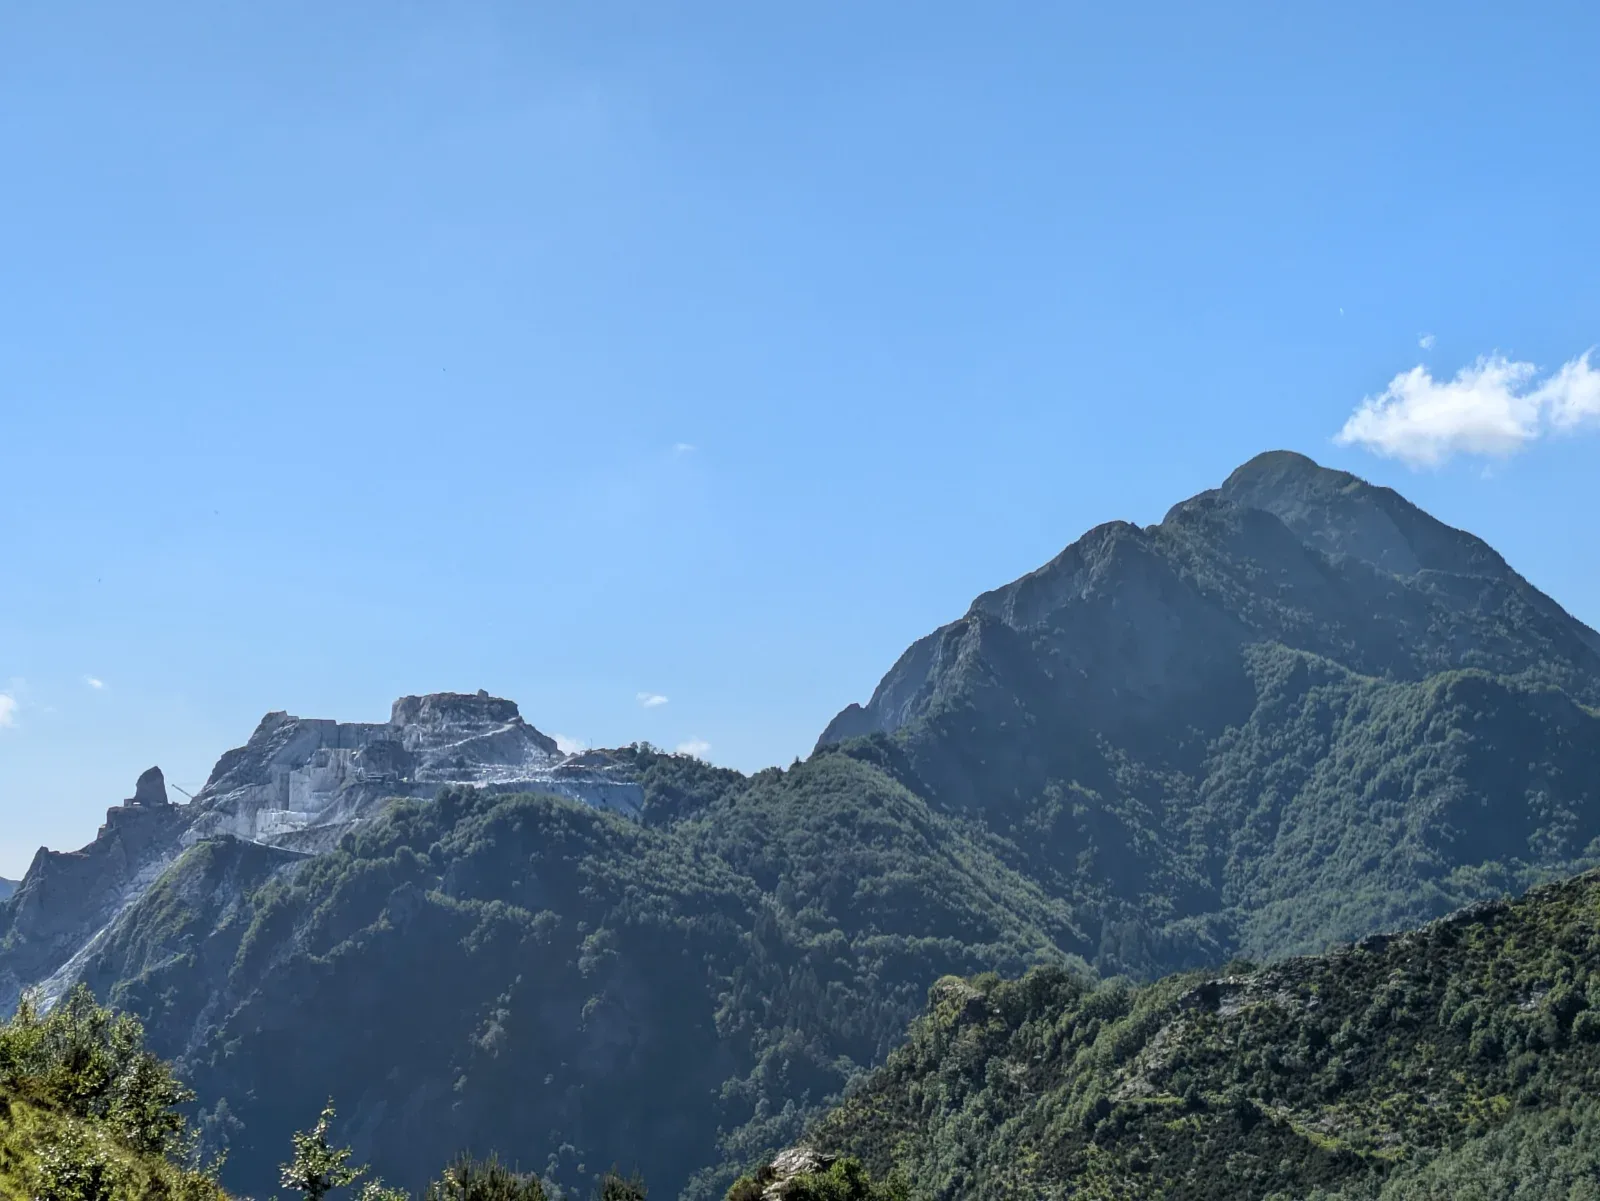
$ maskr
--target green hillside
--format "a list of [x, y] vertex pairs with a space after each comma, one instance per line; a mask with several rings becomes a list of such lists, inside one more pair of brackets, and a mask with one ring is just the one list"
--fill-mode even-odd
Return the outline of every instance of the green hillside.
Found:
[[1059, 961], [1073, 934], [1063, 907], [884, 773], [846, 754], [824, 754], [788, 773], [768, 773], [723, 796], [727, 775], [691, 761], [639, 751], [653, 801], [684, 814], [662, 825], [639, 823], [558, 798], [445, 793], [436, 803], [401, 802], [334, 853], [299, 861], [232, 839], [197, 844], [129, 914], [92, 958], [84, 977], [100, 994], [140, 1015], [201, 1096], [207, 1147], [228, 1151], [227, 1179], [263, 1192], [285, 1137], [331, 1093], [339, 1098], [345, 1136], [393, 1182], [417, 1186], [460, 1148], [498, 1154], [575, 1188], [611, 1162], [639, 1168], [669, 1194], [710, 1165], [699, 1192], [718, 1197], [736, 1166], [792, 1139], [815, 1108], [897, 1043], [934, 974]]
[[816, 1146], [857, 1155], [879, 1175], [898, 1168], [930, 1198], [1328, 1199], [1592, 1198], [1600, 1190], [1600, 878], [1590, 875], [1537, 890], [1520, 902], [1482, 905], [1409, 934], [1374, 938], [1330, 954], [1227, 975], [1186, 974], [1140, 988], [1120, 981], [1097, 983], [1051, 968], [1005, 983], [994, 977], [940, 980], [906, 1045], [812, 1133]]
[[28, 1001], [0, 1029], [0, 1197], [46, 1201], [226, 1201], [212, 1174], [185, 1165], [191, 1145], [176, 1107], [190, 1098], [166, 1065], [143, 1050], [143, 1035], [135, 1018], [110, 1014], [80, 988], [44, 1017]]

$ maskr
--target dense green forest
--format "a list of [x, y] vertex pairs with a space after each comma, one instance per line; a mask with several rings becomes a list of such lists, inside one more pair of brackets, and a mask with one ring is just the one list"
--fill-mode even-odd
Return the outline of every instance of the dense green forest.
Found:
[[[398, 1185], [418, 1191], [457, 1150], [502, 1153], [513, 1168], [582, 1191], [614, 1162], [641, 1170], [659, 1194], [709, 1201], [802, 1133], [854, 1081], [893, 1051], [941, 976], [1024, 977], [995, 994], [1069, 1007], [1081, 981], [1213, 970], [1236, 956], [1266, 961], [1409, 926], [1600, 863], [1600, 640], [1470, 535], [1444, 527], [1391, 492], [1289, 455], [1265, 455], [1153, 526], [1105, 525], [906, 651], [867, 705], [844, 710], [806, 761], [746, 776], [640, 746], [618, 753], [645, 798], [637, 820], [552, 797], [445, 791], [435, 801], [399, 800], [318, 855], [220, 837], [195, 844], [73, 963], [97, 996], [136, 1015], [199, 1098], [195, 1129], [207, 1154], [228, 1153], [222, 1179], [244, 1192], [269, 1190], [279, 1147], [332, 1094], [341, 1101], [336, 1133]], [[1171, 984], [1088, 991], [1083, 1006], [1152, 1006]], [[15, 902], [0, 904], [0, 968], [11, 951]], [[1381, 1159], [1384, 1150], [1338, 1134], [1340, 1154]], [[1355, 1187], [1342, 1168], [1316, 1186]], [[1529, 1118], [1527, 1140], [1558, 1137]]]
[[907, 1044], [810, 1135], [816, 1146], [855, 1154], [880, 1174], [897, 1170], [929, 1198], [1083, 1197], [1087, 1198], [1442, 1201], [1447, 1198], [1592, 1198], [1600, 1195], [1600, 1125], [1600, 876], [1592, 874], [1537, 890], [1518, 902], [1481, 905], [1418, 930], [1264, 968], [1237, 965], [1229, 975], [1184, 974], [1142, 987], [1043, 967], [1009, 982], [990, 976], [939, 981]]

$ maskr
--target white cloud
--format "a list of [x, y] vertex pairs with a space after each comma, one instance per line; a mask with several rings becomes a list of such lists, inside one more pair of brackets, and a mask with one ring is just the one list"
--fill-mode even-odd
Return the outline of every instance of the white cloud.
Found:
[[1591, 350], [1565, 364], [1540, 390], [1548, 396], [1551, 423], [1558, 429], [1572, 430], [1591, 422], [1600, 422], [1600, 371], [1593, 368], [1590, 363]]
[[1588, 423], [1600, 423], [1600, 373], [1590, 365], [1590, 351], [1568, 362], [1541, 383], [1533, 363], [1513, 361], [1499, 355], [1482, 357], [1449, 380], [1436, 380], [1422, 365], [1395, 376], [1381, 395], [1365, 398], [1334, 440], [1341, 445], [1359, 445], [1379, 455], [1400, 459], [1415, 467], [1438, 466], [1459, 453], [1504, 459], [1552, 430], [1573, 431]]
[[91, 676], [85, 676], [85, 683], [92, 689], [97, 691], [102, 690], [106, 687], [104, 683], [101, 679]]
[[692, 738], [679, 744], [676, 748], [676, 754], [691, 756], [700, 759], [705, 759], [712, 748], [710, 743], [702, 739]]
[[640, 692], [635, 695], [640, 706], [648, 709], [662, 706], [668, 704], [669, 698], [663, 695], [647, 692]]
[[674, 444], [673, 449], [674, 453], [678, 455], [683, 455], [691, 453], [696, 450], [696, 446], [690, 443], [681, 441]]
[[552, 733], [551, 736], [559, 751], [565, 755], [578, 754], [590, 748], [586, 740], [570, 737], [559, 733]]
[[14, 726], [14, 718], [18, 705], [17, 699], [8, 694], [0, 693], [0, 729]]
[[1430, 333], [1425, 333], [1420, 336], [1418, 344], [1421, 349], [1426, 350], [1430, 350], [1436, 345], [1436, 338], [1434, 334]]

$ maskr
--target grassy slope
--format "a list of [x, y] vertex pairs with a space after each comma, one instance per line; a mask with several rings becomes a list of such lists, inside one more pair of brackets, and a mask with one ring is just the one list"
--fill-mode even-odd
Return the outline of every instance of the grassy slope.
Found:
[[[226, 1201], [220, 1188], [202, 1176], [188, 1172], [159, 1157], [144, 1155], [128, 1149], [98, 1123], [83, 1121], [47, 1107], [12, 1098], [0, 1097], [0, 1196], [17, 1201], [27, 1201], [44, 1196], [50, 1180], [59, 1188], [64, 1180], [96, 1178], [104, 1191], [97, 1195], [109, 1201]], [[51, 1164], [59, 1164], [69, 1150], [86, 1169], [51, 1172]]]

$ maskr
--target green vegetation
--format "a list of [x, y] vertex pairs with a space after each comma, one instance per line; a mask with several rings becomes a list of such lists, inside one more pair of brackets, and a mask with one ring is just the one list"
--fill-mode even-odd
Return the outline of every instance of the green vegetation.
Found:
[[[912, 1193], [903, 1176], [895, 1174], [883, 1182], [875, 1181], [858, 1159], [843, 1157], [824, 1167], [818, 1164], [818, 1170], [798, 1172], [783, 1179], [783, 1201], [911, 1201]], [[778, 1177], [770, 1164], [735, 1182], [727, 1194], [726, 1201], [761, 1201], [766, 1191]]]
[[[1600, 718], [1559, 691], [1473, 671], [1448, 672], [1413, 683], [1360, 676], [1320, 656], [1266, 642], [1240, 652], [1241, 683], [1232, 696], [1218, 687], [1216, 708], [1237, 707], [1237, 717], [1207, 739], [1192, 725], [1179, 730], [1191, 743], [1176, 745], [1171, 726], [1087, 736], [1075, 726], [1057, 742], [1041, 739], [1024, 766], [983, 765], [982, 805], [952, 807], [982, 820], [1010, 865], [1068, 903], [1073, 923], [1090, 937], [1078, 950], [1103, 974], [1148, 978], [1172, 970], [1220, 963], [1237, 953], [1261, 960], [1314, 951], [1370, 931], [1414, 926], [1475, 901], [1520, 892], [1535, 882], [1600, 866]], [[961, 773], [939, 758], [969, 738], [958, 727], [979, 717], [940, 714], [911, 725], [894, 739], [927, 778], [910, 777], [911, 786], [930, 797], [962, 795]]]
[[63, 1201], [221, 1201], [222, 1193], [211, 1172], [192, 1167], [192, 1145], [176, 1107], [191, 1098], [167, 1066], [144, 1049], [141, 1025], [129, 1015], [114, 1015], [97, 1004], [87, 989], [79, 987], [45, 1017], [27, 997], [15, 1015], [0, 1027], [0, 1196]]
[[[549, 1187], [539, 1176], [514, 1170], [493, 1154], [484, 1159], [461, 1153], [423, 1190], [420, 1201], [548, 1201], [576, 1200], [578, 1195]], [[330, 1100], [312, 1128], [296, 1133], [292, 1138], [293, 1156], [280, 1168], [282, 1186], [304, 1194], [309, 1201], [323, 1201], [330, 1193], [353, 1185], [369, 1172], [367, 1167], [353, 1164], [351, 1147], [334, 1145], [329, 1136], [335, 1110]], [[639, 1173], [625, 1175], [615, 1167], [601, 1175], [592, 1192], [593, 1201], [647, 1201], [648, 1189]], [[359, 1201], [413, 1201], [411, 1192], [370, 1179], [362, 1187]]]
[[1143, 988], [1118, 981], [1095, 983], [1051, 967], [1013, 981], [945, 979], [936, 985], [908, 1043], [811, 1134], [816, 1145], [855, 1155], [879, 1173], [898, 1169], [932, 1198], [1052, 1197], [1182, 1199], [1379, 1199], [1593, 1197], [1600, 1177], [1594, 1095], [1600, 1087], [1600, 875], [1539, 889], [1517, 903], [1488, 905], [1410, 933], [1235, 976], [1180, 975]]
[[484, 1161], [465, 1156], [457, 1159], [425, 1192], [423, 1201], [546, 1201], [547, 1193], [538, 1177], [519, 1174], [492, 1156]]
[[306, 1201], [323, 1201], [330, 1192], [353, 1183], [364, 1174], [364, 1169], [349, 1164], [352, 1151], [347, 1147], [336, 1147], [329, 1140], [329, 1130], [335, 1114], [331, 1099], [312, 1128], [295, 1134], [292, 1139], [293, 1157], [280, 1168], [280, 1182], [283, 1187], [304, 1194]]

